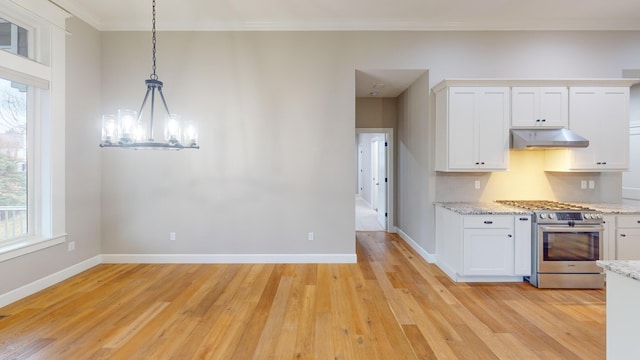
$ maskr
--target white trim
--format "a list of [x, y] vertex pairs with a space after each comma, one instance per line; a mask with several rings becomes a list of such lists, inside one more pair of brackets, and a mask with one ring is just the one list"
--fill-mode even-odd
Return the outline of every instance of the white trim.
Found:
[[0, 248], [0, 262], [4, 261], [37, 251], [63, 243], [66, 241], [66, 233], [48, 238], [24, 238], [5, 243]]
[[[395, 228], [395, 215], [394, 211], [395, 207], [395, 200], [394, 196], [395, 190], [395, 169], [394, 132], [394, 128], [355, 128], [356, 138], [360, 134], [364, 134], [379, 133], [386, 134], [386, 140], [388, 144], [387, 161], [387, 176], [388, 180], [386, 209], [387, 213], [387, 226], [385, 227], [387, 232], [396, 232], [391, 230]], [[356, 142], [356, 152], [358, 147], [357, 139]], [[356, 172], [357, 168], [358, 164], [356, 164]]]
[[0, 68], [0, 77], [44, 89], [48, 89], [51, 76], [51, 70], [49, 66], [36, 62], [22, 56], [5, 51], [0, 51], [0, 64], [3, 64]]
[[100, 256], [98, 255], [50, 275], [23, 286], [0, 295], [0, 307], [2, 307], [40, 291], [67, 279], [91, 268], [100, 264]]
[[415, 241], [408, 235], [399, 228], [396, 227], [397, 232], [402, 239], [408, 244], [423, 258], [429, 263], [437, 263], [437, 257], [435, 254], [431, 254], [423, 248]]
[[551, 79], [503, 78], [466, 78], [462, 79], [444, 79], [432, 87], [432, 91], [435, 93], [447, 87], [463, 86], [566, 86], [570, 87], [589, 86], [595, 86], [628, 87], [640, 83], [640, 79], [632, 78], [595, 78]]
[[450, 274], [446, 274], [455, 282], [492, 282], [496, 283], [501, 282], [523, 282], [524, 280], [522, 276], [460, 276], [456, 274], [453, 278]]
[[123, 263], [159, 264], [166, 263], [191, 264], [235, 264], [268, 263], [303, 264], [316, 263], [357, 263], [357, 258], [356, 254], [102, 254], [102, 263], [110, 263], [114, 264]]
[[47, 0], [4, 0], [3, 2], [5, 6], [9, 7], [13, 10], [19, 8], [28, 12], [33, 16], [42, 20], [44, 20], [50, 24], [64, 31], [66, 18], [71, 17], [71, 14], [66, 11], [52, 2]]

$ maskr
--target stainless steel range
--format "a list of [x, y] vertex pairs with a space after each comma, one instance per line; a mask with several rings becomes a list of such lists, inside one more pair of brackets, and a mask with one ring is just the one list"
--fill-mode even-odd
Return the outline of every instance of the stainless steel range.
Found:
[[531, 284], [540, 288], [604, 288], [604, 276], [601, 269], [595, 263], [601, 256], [603, 247], [602, 240], [603, 227], [602, 213], [582, 206], [552, 201], [511, 201], [503, 200], [498, 202], [503, 204], [531, 210], [533, 214], [532, 229], [532, 270], [531, 275], [528, 279]]

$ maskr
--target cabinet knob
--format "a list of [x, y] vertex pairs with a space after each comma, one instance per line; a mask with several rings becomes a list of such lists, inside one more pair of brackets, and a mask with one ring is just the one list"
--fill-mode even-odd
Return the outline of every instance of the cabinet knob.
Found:
[[484, 224], [493, 224], [493, 221], [492, 221], [486, 220], [488, 221], [484, 221]]
[[639, 220], [636, 222], [640, 224], [640, 220]]
[[485, 163], [486, 162], [481, 162], [481, 165], [484, 165]]
[[606, 162], [602, 162], [602, 165], [606, 165], [608, 163]]
[[510, 234], [508, 234], [508, 237], [510, 238], [514, 237]]
[[600, 162], [595, 163], [598, 165], [599, 165], [603, 164]]
[[540, 121], [545, 122], [546, 122], [546, 119], [543, 119]]
[[538, 122], [538, 123], [542, 121], [539, 119], [537, 119], [536, 122]]
[[477, 162], [474, 164], [478, 165], [481, 163]]
[[626, 237], [626, 234], [620, 234], [621, 237]]
[[[528, 221], [529, 219], [530, 218], [522, 217], [518, 219], [521, 221]], [[640, 221], [639, 222], [640, 224]]]

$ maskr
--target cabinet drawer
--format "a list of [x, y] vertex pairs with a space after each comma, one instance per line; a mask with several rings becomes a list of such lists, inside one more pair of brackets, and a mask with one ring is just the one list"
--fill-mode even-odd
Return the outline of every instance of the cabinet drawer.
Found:
[[465, 216], [463, 223], [465, 228], [513, 228], [513, 216]]
[[621, 215], [617, 216], [617, 227], [620, 228], [640, 228], [640, 215]]

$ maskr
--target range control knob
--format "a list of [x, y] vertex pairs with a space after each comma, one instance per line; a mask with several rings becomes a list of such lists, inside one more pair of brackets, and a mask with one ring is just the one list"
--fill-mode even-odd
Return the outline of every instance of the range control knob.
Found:
[[590, 219], [594, 218], [592, 214], [588, 213], [586, 213], [585, 215], [584, 213], [584, 218], [586, 219]]
[[556, 218], [556, 214], [554, 213], [549, 213], [548, 215], [549, 219], [554, 219]]
[[540, 213], [539, 217], [542, 219], [546, 219], [547, 215], [546, 213]]

